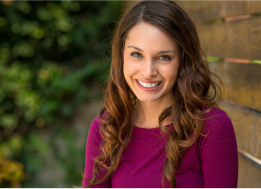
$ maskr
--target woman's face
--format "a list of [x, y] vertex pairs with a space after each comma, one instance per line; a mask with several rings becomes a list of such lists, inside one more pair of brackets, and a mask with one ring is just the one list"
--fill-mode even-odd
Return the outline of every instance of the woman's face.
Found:
[[161, 29], [148, 23], [141, 22], [133, 27], [130, 31], [126, 39], [124, 49], [124, 67], [123, 65], [124, 76], [126, 81], [133, 92], [140, 101], [148, 102], [152, 102], [160, 100], [160, 102], [164, 102], [168, 103], [172, 97], [172, 92], [177, 78], [179, 66], [180, 54], [180, 50], [179, 46], [171, 36]]

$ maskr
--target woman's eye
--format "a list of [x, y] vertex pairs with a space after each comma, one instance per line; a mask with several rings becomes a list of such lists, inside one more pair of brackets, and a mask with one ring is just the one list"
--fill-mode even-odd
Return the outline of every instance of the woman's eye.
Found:
[[140, 53], [136, 52], [132, 53], [131, 52], [131, 56], [139, 58], [142, 58], [142, 55]]
[[166, 55], [162, 55], [164, 56], [160, 56], [159, 59], [162, 60], [167, 61], [171, 60], [171, 57]]

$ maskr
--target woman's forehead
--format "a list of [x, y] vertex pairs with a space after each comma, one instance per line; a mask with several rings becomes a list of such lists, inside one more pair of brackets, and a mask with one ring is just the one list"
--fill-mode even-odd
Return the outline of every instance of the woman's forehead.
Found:
[[128, 46], [133, 46], [137, 47], [141, 49], [151, 49], [170, 50], [177, 49], [178, 45], [176, 41], [170, 35], [160, 28], [154, 25], [147, 23], [142, 22], [136, 25], [129, 31], [128, 36], [125, 41], [125, 48], [128, 48]]

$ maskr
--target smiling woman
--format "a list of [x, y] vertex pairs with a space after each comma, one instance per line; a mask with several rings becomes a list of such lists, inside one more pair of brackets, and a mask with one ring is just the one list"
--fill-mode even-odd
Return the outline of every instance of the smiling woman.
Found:
[[188, 188], [195, 187], [237, 187], [238, 161], [236, 139], [232, 123], [226, 113], [218, 108], [215, 99], [218, 87], [212, 80], [210, 72], [201, 49], [194, 25], [185, 12], [172, 1], [140, 1], [126, 13], [119, 23], [113, 42], [112, 51], [112, 60], [109, 80], [104, 101], [104, 106], [92, 123], [89, 132], [86, 147], [86, 156], [84, 176], [82, 186], [93, 187], [140, 187], [184, 187]]
[[179, 46], [172, 37], [163, 30], [151, 24], [145, 22], [141, 22], [133, 27], [126, 38], [123, 56], [123, 70], [125, 79], [128, 85], [137, 98], [136, 102], [136, 106], [134, 110], [133, 124], [137, 126], [147, 128], [158, 127], [158, 116], [152, 116], [148, 113], [148, 109], [152, 110], [154, 115], [160, 115], [168, 105], [173, 103], [173, 88], [175, 84], [178, 73], [180, 57], [180, 51]]

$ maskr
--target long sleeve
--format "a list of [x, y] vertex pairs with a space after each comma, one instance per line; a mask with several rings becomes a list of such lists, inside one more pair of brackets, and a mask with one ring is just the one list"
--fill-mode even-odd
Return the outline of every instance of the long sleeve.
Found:
[[201, 164], [204, 176], [204, 187], [211, 188], [213, 187], [218, 188], [229, 188], [231, 187], [236, 188], [238, 179], [238, 159], [237, 146], [235, 134], [230, 118], [222, 111], [218, 110], [213, 110], [211, 114], [206, 117], [209, 117], [215, 115], [221, 115], [212, 118], [205, 122], [205, 126], [202, 133], [208, 135], [205, 137], [201, 135], [199, 139], [198, 152], [201, 160]]
[[[99, 120], [99, 116], [97, 116], [93, 121], [90, 127], [88, 134], [86, 146], [85, 165], [84, 176], [82, 183], [82, 185], [83, 187], [88, 185], [89, 183], [84, 178], [86, 178], [91, 179], [93, 174], [94, 158], [98, 157], [101, 151], [100, 150], [101, 140], [102, 140], [101, 136], [99, 132], [100, 121]], [[106, 181], [98, 185], [95, 185], [89, 187], [100, 188], [110, 188], [111, 186], [111, 181], [109, 180]], [[105, 175], [103, 174], [99, 175], [99, 180]]]

